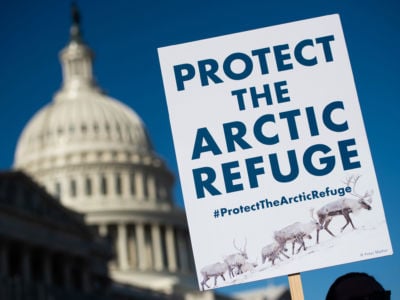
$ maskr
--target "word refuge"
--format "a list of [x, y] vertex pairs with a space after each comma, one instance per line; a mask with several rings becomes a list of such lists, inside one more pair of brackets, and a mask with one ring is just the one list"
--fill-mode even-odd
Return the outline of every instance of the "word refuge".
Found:
[[[305, 172], [313, 176], [323, 176], [332, 172], [335, 168], [340, 167], [343, 171], [362, 167], [358, 157], [355, 138], [347, 138], [330, 142], [330, 146], [322, 143], [312, 143], [317, 140], [321, 130], [337, 133], [342, 133], [349, 130], [348, 122], [337, 116], [345, 113], [344, 103], [340, 101], [333, 101], [325, 106], [319, 113], [311, 106], [300, 109], [278, 112], [274, 114], [264, 114], [260, 116], [251, 124], [238, 121], [223, 123], [218, 133], [213, 132], [206, 127], [197, 129], [192, 154], [192, 161], [199, 160], [204, 164], [200, 167], [192, 169], [192, 173], [197, 197], [198, 199], [206, 197], [206, 191], [212, 196], [241, 191], [247, 188], [258, 188], [263, 176], [271, 176], [274, 180], [284, 183], [293, 181]], [[239, 160], [223, 161], [218, 168], [205, 165], [210, 157], [223, 156], [223, 154], [249, 150], [255, 148], [261, 149], [263, 154]], [[283, 142], [287, 145], [302, 138], [307, 138], [308, 145], [282, 151], [269, 153], [269, 149], [278, 149], [275, 146]], [[282, 171], [281, 165], [289, 166], [289, 171]], [[298, 127], [299, 123], [303, 124], [303, 129], [300, 133]], [[307, 124], [307, 130], [304, 130], [304, 124]], [[281, 130], [286, 127], [286, 131]]]

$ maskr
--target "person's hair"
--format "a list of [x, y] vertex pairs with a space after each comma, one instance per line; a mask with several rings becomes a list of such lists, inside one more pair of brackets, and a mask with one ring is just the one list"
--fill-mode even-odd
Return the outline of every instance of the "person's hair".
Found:
[[337, 278], [330, 287], [326, 296], [326, 300], [390, 300], [390, 291], [386, 291], [380, 283], [372, 276], [366, 273], [358, 272], [351, 272]]

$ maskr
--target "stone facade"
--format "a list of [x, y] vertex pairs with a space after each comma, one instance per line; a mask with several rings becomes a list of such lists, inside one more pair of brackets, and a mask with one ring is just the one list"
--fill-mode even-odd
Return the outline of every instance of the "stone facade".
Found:
[[54, 299], [88, 299], [95, 296], [99, 299], [108, 299], [110, 283], [107, 267], [107, 263], [112, 257], [111, 249], [106, 240], [100, 238], [85, 225], [82, 215], [64, 207], [22, 172], [1, 172], [0, 178], [0, 299]]

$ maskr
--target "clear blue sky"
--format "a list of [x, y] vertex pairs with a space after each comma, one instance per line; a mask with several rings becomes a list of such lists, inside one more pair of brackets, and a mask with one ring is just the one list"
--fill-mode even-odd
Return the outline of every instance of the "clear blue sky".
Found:
[[[337, 276], [350, 271], [362, 271], [372, 274], [388, 289], [392, 289], [392, 299], [400, 299], [400, 287], [397, 276], [400, 270], [400, 258], [398, 252], [400, 245], [400, 225], [399, 172], [400, 168], [399, 151], [398, 82], [400, 43], [400, 5], [397, 0], [367, 1], [310, 1], [221, 0], [185, 1], [181, 0], [105, 1], [76, 1], [81, 11], [84, 39], [96, 53], [94, 69], [98, 83], [107, 93], [131, 106], [144, 120], [157, 151], [166, 161], [176, 175], [177, 170], [156, 48], [169, 45], [335, 13], [340, 14], [374, 162], [381, 191], [394, 250], [393, 256], [301, 273], [306, 300], [323, 300], [329, 286]], [[68, 42], [70, 22], [70, 1], [39, 0], [35, 1], [24, 0], [8, 1], [2, 0], [0, 24], [0, 138], [1, 142], [0, 169], [8, 169], [12, 166], [14, 152], [18, 137], [27, 122], [37, 110], [49, 102], [61, 83], [61, 70], [57, 54]], [[287, 283], [287, 277], [238, 286], [242, 289], [255, 285], [264, 285], [268, 282]], [[175, 196], [178, 203], [183, 203], [178, 184]], [[221, 290], [228, 293], [236, 288]]]

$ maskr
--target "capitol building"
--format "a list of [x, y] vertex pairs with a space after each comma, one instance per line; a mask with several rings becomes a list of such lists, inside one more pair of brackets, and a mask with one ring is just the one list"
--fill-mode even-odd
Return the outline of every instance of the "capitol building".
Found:
[[[81, 239], [71, 241], [69, 247], [99, 249], [84, 252], [82, 259], [92, 260], [95, 255], [98, 263], [87, 268], [80, 287], [85, 286], [87, 291], [94, 290], [95, 285], [103, 284], [109, 279], [108, 283], [120, 296], [112, 299], [154, 299], [149, 296], [131, 297], [141, 291], [154, 291], [162, 299], [229, 299], [211, 291], [199, 292], [185, 214], [181, 208], [175, 205], [173, 194], [174, 176], [154, 149], [144, 124], [135, 111], [121, 102], [105, 94], [95, 81], [92, 68], [93, 52], [84, 41], [81, 31], [79, 15], [75, 8], [68, 43], [60, 53], [63, 79], [62, 86], [51, 101], [34, 115], [21, 133], [16, 150], [13, 171], [0, 177], [0, 208], [2, 199], [6, 199], [9, 179], [14, 176], [48, 202], [50, 197], [58, 200], [54, 210], [62, 210], [67, 217], [61, 220], [53, 219], [54, 223], [72, 219], [79, 223], [79, 228], [90, 227], [86, 229], [75, 230], [75, 236], [87, 232]], [[62, 271], [71, 282], [72, 273], [67, 273], [74, 268], [60, 268], [46, 273], [47, 282], [56, 282], [48, 276], [56, 277], [57, 270]], [[90, 274], [104, 280], [90, 283]], [[32, 274], [32, 267], [22, 267], [23, 272]], [[37, 237], [33, 234], [23, 238], [28, 241]], [[4, 258], [9, 251], [1, 251], [0, 256]], [[26, 255], [25, 266], [32, 255]], [[38, 214], [37, 223], [43, 222]], [[109, 249], [104, 245], [105, 241], [110, 245]], [[37, 183], [39, 188], [31, 187]], [[79, 263], [73, 266], [79, 269]], [[63, 251], [62, 246], [57, 252]]]

